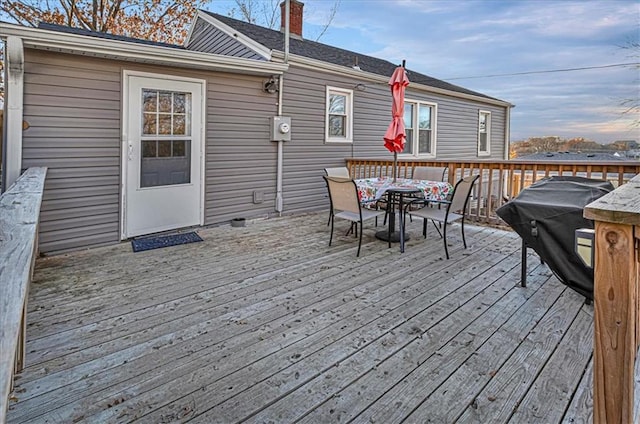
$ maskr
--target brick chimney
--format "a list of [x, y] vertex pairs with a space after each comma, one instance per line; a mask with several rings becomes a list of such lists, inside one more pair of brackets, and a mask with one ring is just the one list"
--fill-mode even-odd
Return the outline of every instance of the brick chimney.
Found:
[[[303, 8], [304, 4], [297, 0], [290, 0], [290, 35], [295, 36], [302, 38]], [[284, 32], [286, 24], [285, 19], [286, 15], [285, 0], [280, 4], [281, 12], [281, 31]]]

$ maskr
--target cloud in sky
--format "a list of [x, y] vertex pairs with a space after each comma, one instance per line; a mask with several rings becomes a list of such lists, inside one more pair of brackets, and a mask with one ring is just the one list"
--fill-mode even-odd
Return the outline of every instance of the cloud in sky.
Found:
[[[564, 137], [585, 137], [601, 143], [608, 143], [618, 139], [640, 139], [640, 129], [631, 127], [631, 123], [637, 116], [623, 115], [622, 100], [640, 98], [640, 67], [635, 66], [491, 77], [482, 76], [590, 67], [640, 61], [640, 52], [621, 48], [631, 42], [640, 43], [640, 4], [635, 0], [585, 0], [575, 1], [553, 0], [433, 0], [340, 0], [338, 12], [320, 42], [399, 63], [406, 58], [408, 68], [515, 104], [511, 117], [511, 139], [515, 141], [534, 136], [553, 135]], [[334, 2], [327, 0], [306, 0], [305, 5], [305, 36], [312, 38], [319, 33]], [[226, 13], [228, 1], [213, 1], [208, 9], [218, 13]]]

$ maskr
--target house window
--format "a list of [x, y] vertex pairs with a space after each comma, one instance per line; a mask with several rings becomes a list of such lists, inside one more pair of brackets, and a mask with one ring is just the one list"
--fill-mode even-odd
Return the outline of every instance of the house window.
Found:
[[326, 94], [326, 109], [325, 142], [333, 142], [352, 143], [352, 131], [353, 109], [352, 104], [353, 94], [352, 90], [343, 89], [331, 87], [327, 87]]
[[436, 153], [435, 127], [436, 105], [428, 103], [405, 101], [404, 119], [406, 138], [405, 148], [402, 153], [412, 155], [418, 157], [435, 157]]
[[491, 112], [485, 111], [479, 111], [478, 139], [478, 156], [490, 156], [490, 144], [491, 136], [490, 138], [491, 128]]

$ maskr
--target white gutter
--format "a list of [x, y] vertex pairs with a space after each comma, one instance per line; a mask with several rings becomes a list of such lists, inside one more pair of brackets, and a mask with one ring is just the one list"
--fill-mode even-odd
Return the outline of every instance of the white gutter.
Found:
[[[283, 155], [284, 141], [279, 140], [277, 146], [276, 194], [275, 205], [275, 210], [281, 215], [283, 208]], [[290, 31], [290, 0], [285, 0], [285, 29], [284, 64], [288, 66]], [[279, 80], [278, 103], [278, 108], [277, 115], [282, 117], [283, 103], [283, 76], [280, 76]]]
[[6, 64], [5, 99], [5, 130], [3, 140], [2, 188], [2, 192], [6, 191], [20, 176], [22, 165], [22, 131], [23, 115], [24, 53], [22, 40], [18, 37], [11, 36], [7, 38], [5, 56]]
[[150, 45], [126, 41], [107, 39], [83, 35], [63, 33], [55, 31], [24, 27], [12, 24], [0, 23], [0, 37], [17, 37], [22, 38], [24, 48], [30, 48], [99, 57], [103, 57], [136, 62], [158, 64], [183, 68], [213, 70], [218, 71], [231, 71], [238, 73], [261, 75], [281, 74], [289, 67], [285, 64], [213, 54], [155, 45]]

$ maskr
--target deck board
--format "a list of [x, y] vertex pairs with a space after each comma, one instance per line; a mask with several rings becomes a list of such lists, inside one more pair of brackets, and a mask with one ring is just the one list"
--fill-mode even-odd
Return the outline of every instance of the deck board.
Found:
[[591, 422], [590, 364], [593, 308], [555, 279], [545, 266], [530, 258], [528, 288], [520, 288], [520, 240], [514, 233], [487, 227], [467, 226], [468, 249], [463, 250], [458, 225], [449, 230], [451, 260], [445, 260], [441, 240], [432, 234], [424, 241], [420, 222], [409, 223], [410, 240], [404, 253], [373, 238], [374, 228], [366, 226], [361, 255], [356, 259], [357, 239], [344, 235], [347, 223], [338, 227], [333, 245], [329, 247], [325, 212], [255, 221], [243, 228], [221, 227], [198, 230], [204, 242], [136, 253], [126, 244], [38, 260], [29, 300], [27, 366], [16, 382], [15, 401], [10, 407], [8, 423], [69, 422], [184, 422], [219, 423], [242, 422], [386, 422], [527, 422], [537, 418], [543, 405], [550, 404], [549, 423], [576, 418]]

